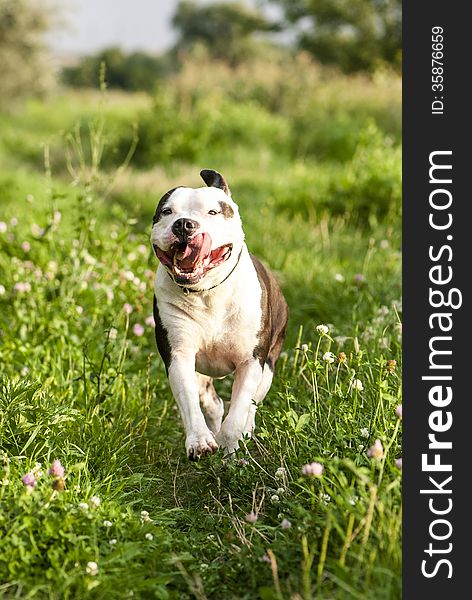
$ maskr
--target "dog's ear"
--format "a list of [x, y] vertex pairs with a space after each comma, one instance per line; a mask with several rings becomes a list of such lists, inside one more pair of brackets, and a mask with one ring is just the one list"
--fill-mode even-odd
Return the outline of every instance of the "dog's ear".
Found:
[[218, 172], [214, 170], [208, 169], [204, 169], [200, 171], [200, 175], [208, 187], [215, 187], [221, 189], [229, 196], [232, 196], [228, 185], [224, 177]]

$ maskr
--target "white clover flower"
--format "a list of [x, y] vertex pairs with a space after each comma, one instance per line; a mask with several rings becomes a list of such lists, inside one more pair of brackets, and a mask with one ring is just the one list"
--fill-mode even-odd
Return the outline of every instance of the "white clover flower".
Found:
[[319, 324], [321, 325], [316, 326], [316, 330], [320, 335], [324, 335], [328, 334], [329, 330], [328, 326], [323, 324]]
[[286, 491], [285, 488], [279, 487], [281, 488], [277, 488], [276, 493], [279, 495], [281, 495], [285, 494]]
[[117, 541], [117, 539], [113, 538], [114, 539], [110, 539], [109, 542], [110, 545], [116, 545]]
[[145, 539], [149, 541], [151, 541], [155, 538], [154, 537], [152, 533], [146, 533], [145, 535]]
[[114, 340], [116, 339], [118, 334], [118, 330], [116, 328], [112, 327], [111, 327], [109, 331], [109, 332], [108, 336], [110, 340]]
[[98, 566], [96, 562], [94, 561], [90, 561], [87, 563], [86, 570], [86, 574], [92, 576], [96, 576], [98, 573]]
[[362, 428], [360, 431], [360, 436], [367, 439], [369, 436], [369, 430], [366, 428]]
[[324, 492], [321, 496], [322, 502], [327, 505], [330, 501], [331, 503], [331, 496], [329, 494], [325, 493]]
[[1, 221], [0, 224], [0, 233], [6, 233], [8, 228], [7, 224], [5, 222]]
[[278, 479], [282, 479], [285, 477], [286, 473], [286, 469], [284, 467], [280, 467], [276, 470], [275, 475], [275, 477]]
[[270, 499], [272, 504], [278, 504], [280, 502], [280, 498], [277, 494], [273, 494]]
[[349, 504], [353, 506], [356, 505], [359, 499], [360, 498], [356, 495], [352, 495], [348, 500]]
[[341, 274], [340, 273], [336, 273], [335, 275], [335, 279], [336, 281], [341, 283], [345, 281], [345, 277]]
[[0, 296], [2, 296], [6, 293], [6, 289], [1, 283], [0, 285]]
[[84, 511], [84, 512], [89, 510], [89, 506], [88, 503], [84, 502], [80, 502], [78, 505], [79, 508]]
[[141, 522], [144, 523], [148, 522], [152, 522], [152, 520], [149, 515], [148, 511], [144, 510], [141, 512], [140, 518], [141, 516]]
[[101, 502], [100, 498], [97, 496], [92, 496], [89, 500], [89, 505], [93, 508], [97, 508], [100, 506]]
[[108, 520], [104, 520], [103, 522], [103, 526], [108, 528], [112, 527], [112, 522]]
[[361, 380], [357, 379], [353, 379], [355, 380], [352, 380], [352, 389], [360, 391], [363, 391], [364, 388]]
[[332, 352], [326, 352], [323, 356], [323, 361], [329, 363], [327, 364], [332, 364], [335, 360], [336, 357], [335, 356]]
[[304, 343], [305, 344], [302, 344], [300, 349], [301, 349], [302, 352], [306, 353], [308, 350], [309, 349], [308, 344]]

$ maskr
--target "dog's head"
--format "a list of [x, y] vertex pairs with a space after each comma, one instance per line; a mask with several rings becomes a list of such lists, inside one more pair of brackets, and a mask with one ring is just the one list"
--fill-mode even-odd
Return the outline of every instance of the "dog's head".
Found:
[[178, 187], [166, 192], [159, 202], [153, 220], [151, 239], [156, 256], [178, 285], [194, 286], [206, 278], [214, 285], [220, 282], [236, 262], [242, 247], [244, 236], [237, 205], [231, 198], [228, 186], [223, 176], [216, 171], [204, 169], [199, 173], [208, 187], [196, 188]]

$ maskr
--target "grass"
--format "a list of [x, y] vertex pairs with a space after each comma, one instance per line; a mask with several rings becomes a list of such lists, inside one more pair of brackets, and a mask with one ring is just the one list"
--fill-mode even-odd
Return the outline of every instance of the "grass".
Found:
[[[92, 177], [88, 156], [73, 155], [77, 168], [72, 186], [64, 158], [65, 139], [59, 135], [45, 176], [39, 169], [42, 159], [41, 144], [80, 120], [86, 140], [88, 122], [99, 122], [91, 99], [85, 108], [79, 95], [69, 94], [55, 100], [56, 112], [47, 104], [34, 104], [8, 120], [11, 132], [18, 122], [19, 152], [13, 152], [9, 142], [0, 146], [8, 165], [0, 180], [2, 203], [0, 243], [0, 362], [2, 366], [0, 413], [0, 598], [163, 598], [298, 600], [340, 598], [392, 599], [401, 597], [401, 473], [395, 461], [401, 454], [401, 423], [395, 412], [401, 401], [401, 321], [399, 189], [399, 147], [379, 120], [361, 124], [353, 151], [342, 159], [288, 154], [268, 137], [266, 148], [252, 147], [251, 141], [231, 151], [230, 146], [199, 148], [196, 162], [172, 161], [117, 173], [98, 166]], [[258, 412], [255, 438], [243, 442], [235, 460], [224, 462], [220, 453], [193, 465], [185, 459], [183, 428], [156, 349], [151, 324], [154, 259], [148, 242], [151, 217], [160, 195], [175, 184], [199, 185], [198, 167], [215, 167], [226, 175], [241, 210], [249, 247], [276, 271], [291, 309], [289, 334], [271, 391]], [[116, 126], [154, 109], [141, 97], [123, 96], [112, 101], [110, 123]], [[64, 483], [47, 473], [55, 458], [65, 466]], [[303, 475], [302, 467], [315, 461], [324, 467], [320, 477]], [[367, 452], [377, 439], [383, 444], [384, 456], [372, 459]], [[38, 477], [35, 488], [23, 484], [22, 477], [33, 470]], [[224, 398], [228, 397], [230, 381], [217, 382]], [[329, 324], [327, 335], [315, 329], [318, 324]], [[361, 106], [361, 86], [355, 84], [357, 104]], [[345, 81], [332, 84], [333, 89], [345, 89]], [[367, 106], [375, 101], [369, 88]], [[359, 111], [350, 105], [353, 120]]]

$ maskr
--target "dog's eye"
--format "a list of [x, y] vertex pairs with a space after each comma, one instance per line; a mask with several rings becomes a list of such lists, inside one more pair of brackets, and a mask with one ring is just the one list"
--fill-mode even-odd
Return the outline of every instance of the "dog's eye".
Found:
[[207, 213], [210, 215], [215, 215], [219, 213], [215, 210], [211, 210]]
[[162, 215], [167, 216], [171, 214], [172, 214], [172, 209], [168, 208], [167, 208], [161, 211], [161, 213]]

